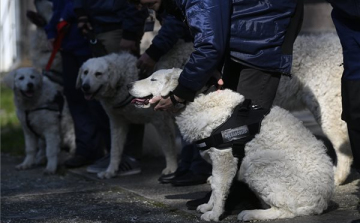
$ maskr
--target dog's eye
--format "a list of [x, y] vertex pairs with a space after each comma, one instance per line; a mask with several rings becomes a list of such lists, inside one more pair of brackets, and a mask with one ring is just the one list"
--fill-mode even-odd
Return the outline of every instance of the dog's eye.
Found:
[[96, 72], [95, 75], [97, 77], [102, 75], [103, 73], [100, 72]]
[[24, 76], [22, 76], [17, 79], [21, 80], [24, 80]]
[[30, 78], [33, 79], [36, 77], [32, 75], [31, 74]]
[[157, 81], [157, 79], [153, 78], [151, 78], [150, 81]]
[[88, 74], [88, 70], [85, 70], [84, 73], [84, 75], [87, 75]]

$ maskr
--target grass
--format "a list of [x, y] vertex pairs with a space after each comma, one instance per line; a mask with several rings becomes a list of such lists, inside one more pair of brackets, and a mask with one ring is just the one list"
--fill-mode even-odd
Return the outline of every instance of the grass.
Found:
[[0, 117], [1, 139], [1, 152], [10, 154], [15, 155], [24, 155], [24, 139], [22, 131], [21, 126], [15, 112], [15, 107], [13, 101], [13, 94], [12, 90], [8, 88], [2, 83], [0, 85]]

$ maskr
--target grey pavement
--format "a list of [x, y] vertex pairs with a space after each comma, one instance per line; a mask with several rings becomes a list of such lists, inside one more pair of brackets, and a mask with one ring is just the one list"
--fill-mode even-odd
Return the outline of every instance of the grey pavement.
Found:
[[[5, 154], [1, 154], [1, 222], [7, 223], [14, 222], [81, 222], [147, 222], [151, 223], [160, 222], [201, 222], [199, 212], [187, 210], [185, 203], [190, 200], [203, 197], [210, 190], [210, 186], [206, 184], [194, 186], [180, 187], [174, 187], [170, 185], [159, 184], [157, 180], [165, 163], [162, 156], [145, 156], [142, 161], [142, 173], [137, 175], [115, 178], [107, 180], [99, 180], [95, 174], [86, 173], [85, 168], [69, 170], [61, 168], [56, 175], [46, 176], [42, 174], [43, 166], [24, 171], [15, 171], [14, 166], [22, 161], [22, 157], [15, 157]], [[270, 221], [276, 223], [290, 222], [295, 223], [341, 223], [360, 222], [360, 215], [358, 209], [360, 193], [360, 174], [353, 172], [345, 184], [337, 188], [327, 211], [321, 215], [315, 216], [298, 217], [293, 219]], [[321, 131], [307, 112], [295, 113], [317, 136], [322, 137]], [[237, 222], [236, 217], [239, 212], [254, 201], [246, 198], [241, 198], [237, 210], [225, 217], [221, 222]], [[151, 133], [147, 133], [149, 139]]]

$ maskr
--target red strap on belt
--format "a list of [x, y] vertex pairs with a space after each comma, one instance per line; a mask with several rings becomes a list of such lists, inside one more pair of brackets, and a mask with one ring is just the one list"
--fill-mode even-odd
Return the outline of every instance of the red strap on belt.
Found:
[[64, 37], [68, 27], [69, 27], [69, 25], [66, 21], [62, 21], [57, 24], [57, 28], [58, 34], [54, 41], [53, 48], [51, 55], [46, 66], [45, 70], [48, 71], [50, 70], [51, 66], [56, 54], [60, 48], [61, 47], [61, 43]]

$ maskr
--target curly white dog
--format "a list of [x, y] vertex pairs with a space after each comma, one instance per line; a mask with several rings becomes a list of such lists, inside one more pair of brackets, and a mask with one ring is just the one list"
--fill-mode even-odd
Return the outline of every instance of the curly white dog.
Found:
[[[252, 191], [265, 203], [271, 208], [263, 210], [244, 210], [238, 215], [238, 219], [244, 221], [277, 219], [322, 213], [327, 207], [334, 190], [334, 178], [333, 165], [326, 152], [326, 148], [322, 142], [316, 139], [308, 129], [295, 117], [285, 110], [275, 106], [262, 121], [260, 131], [252, 140], [245, 145], [245, 156], [238, 171], [237, 167], [238, 158], [234, 157], [231, 148], [219, 149], [212, 147], [204, 152], [204, 157], [209, 157], [213, 165], [212, 178], [211, 182], [212, 194], [208, 203], [200, 206], [196, 209], [204, 214], [200, 218], [209, 221], [218, 221], [224, 210], [225, 201], [234, 178], [248, 184]], [[188, 104], [180, 114], [176, 116], [176, 121], [183, 136], [187, 141], [192, 142], [209, 137], [213, 131], [230, 117], [235, 107], [244, 101], [244, 96], [229, 90], [224, 90], [197, 96], [194, 102]], [[130, 94], [139, 98], [147, 98], [157, 96], [166, 96], [176, 87], [181, 69], [176, 69], [156, 71], [147, 79], [134, 82], [129, 89]], [[141, 104], [142, 100], [137, 100], [137, 106], [150, 107], [150, 105]]]

